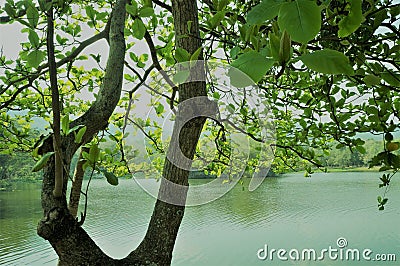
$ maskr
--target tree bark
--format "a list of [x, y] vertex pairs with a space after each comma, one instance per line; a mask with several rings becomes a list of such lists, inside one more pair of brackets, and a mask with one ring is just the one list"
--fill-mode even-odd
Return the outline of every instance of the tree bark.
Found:
[[[147, 232], [139, 247], [122, 260], [116, 260], [106, 256], [78, 223], [74, 216], [68, 211], [66, 199], [66, 178], [63, 187], [63, 195], [59, 199], [53, 196], [55, 165], [53, 156], [45, 167], [42, 192], [42, 205], [45, 217], [38, 224], [38, 234], [50, 242], [59, 257], [59, 265], [170, 265], [174, 246], [180, 225], [184, 214], [188, 183], [188, 177], [191, 161], [185, 163], [183, 167], [174, 161], [180, 152], [188, 159], [193, 159], [197, 143], [205, 121], [206, 117], [197, 117], [189, 121], [185, 120], [186, 114], [191, 112], [189, 105], [178, 109], [171, 142], [163, 171], [163, 178], [159, 193]], [[62, 148], [64, 159], [68, 165], [73, 155], [82, 143], [90, 141], [94, 134], [107, 126], [109, 118], [117, 105], [121, 93], [125, 45], [123, 34], [124, 30], [125, 8], [126, 0], [119, 0], [114, 7], [111, 17], [109, 42], [110, 46], [110, 52], [103, 84], [96, 101], [84, 115], [71, 123], [70, 127], [78, 125], [84, 125], [88, 128], [80, 144], [75, 144], [73, 136], [65, 137], [62, 141]], [[193, 0], [172, 1], [172, 7], [176, 37], [176, 47], [185, 49], [192, 55], [201, 45], [198, 21], [197, 3]], [[206, 96], [205, 75], [203, 66], [199, 64], [191, 75], [195, 80], [178, 86], [179, 103], [199, 96]], [[47, 142], [43, 148], [44, 152], [53, 150], [52, 144]], [[172, 197], [176, 202], [168, 202]], [[198, 59], [203, 59], [201, 54]]]
[[70, 212], [73, 217], [76, 217], [77, 215], [79, 204], [82, 185], [85, 172], [83, 169], [83, 166], [86, 161], [83, 157], [82, 153], [85, 152], [89, 152], [89, 148], [82, 147], [81, 150], [75, 170], [73, 179], [71, 187], [70, 198], [68, 207]]
[[[62, 194], [61, 197], [54, 197], [53, 192], [55, 185], [54, 179], [55, 173], [55, 162], [53, 155], [44, 168], [42, 191], [41, 195], [44, 218], [38, 223], [37, 234], [50, 242], [59, 257], [59, 265], [117, 265], [118, 260], [114, 260], [105, 255], [101, 250], [80, 226], [75, 218], [68, 210], [66, 198], [67, 178], [63, 178]], [[85, 125], [87, 128], [86, 132], [82, 139], [82, 143], [75, 143], [73, 133], [65, 137], [61, 140], [61, 150], [64, 161], [63, 177], [67, 176], [71, 159], [75, 152], [82, 144], [90, 141], [97, 132], [105, 128], [108, 124], [108, 120], [113, 112], [120, 98], [122, 85], [125, 51], [124, 29], [125, 25], [125, 10], [126, 0], [118, 0], [112, 10], [109, 35], [109, 57], [107, 63], [104, 79], [96, 100], [85, 114], [71, 123], [71, 127], [78, 125]], [[54, 150], [50, 137], [43, 145], [42, 150], [42, 154]]]
[[[195, 118], [186, 123], [184, 116], [189, 110], [185, 110], [179, 109], [176, 117], [171, 142], [163, 170], [163, 175], [158, 196], [147, 232], [143, 240], [137, 249], [131, 253], [128, 257], [133, 257], [157, 265], [170, 265], [172, 258], [172, 254], [179, 228], [184, 214], [188, 183], [188, 176], [191, 163], [184, 165], [184, 169], [172, 162], [169, 158], [175, 158], [181, 151], [186, 158], [193, 159], [196, 147], [206, 118], [202, 117]], [[201, 42], [199, 30], [197, 2], [194, 0], [176, 0], [172, 2], [172, 10], [174, 21], [176, 47], [185, 49], [191, 54], [201, 47]], [[204, 69], [200, 64], [195, 68], [195, 72], [190, 75], [196, 75], [193, 80], [199, 80], [182, 84], [178, 86], [179, 99], [179, 103], [192, 98], [202, 96], [206, 96], [206, 88], [204, 80]], [[175, 138], [177, 141], [177, 145], [172, 144]], [[175, 204], [168, 203], [172, 198]], [[178, 185], [171, 185], [171, 182]], [[201, 55], [198, 59], [203, 59]]]
[[62, 156], [60, 148], [61, 143], [60, 116], [61, 111], [57, 77], [57, 71], [54, 50], [55, 50], [54, 43], [54, 30], [53, 9], [53, 5], [49, 10], [47, 14], [47, 50], [51, 91], [52, 99], [53, 125], [53, 148], [55, 152], [55, 183], [53, 192], [54, 196], [58, 198], [62, 196], [63, 182], [63, 163]]

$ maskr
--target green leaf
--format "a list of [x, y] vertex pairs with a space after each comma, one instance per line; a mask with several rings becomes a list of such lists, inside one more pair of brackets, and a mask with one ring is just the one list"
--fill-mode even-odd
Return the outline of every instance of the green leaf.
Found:
[[381, 77], [390, 85], [394, 87], [400, 87], [400, 74], [398, 73], [394, 73], [390, 71], [389, 72], [385, 72], [381, 73]]
[[93, 143], [90, 148], [89, 150], [89, 154], [87, 155], [89, 155], [87, 159], [89, 159], [92, 164], [96, 162], [97, 162], [98, 158], [99, 158], [100, 150], [97, 144], [95, 143]]
[[137, 14], [137, 6], [136, 2], [133, 1], [132, 3], [134, 3], [134, 5], [129, 5], [131, 4], [126, 5], [126, 11], [133, 16], [136, 16]]
[[30, 43], [33, 47], [37, 49], [38, 48], [40, 44], [40, 40], [38, 35], [35, 31], [30, 29], [29, 32], [28, 38], [30, 42]]
[[82, 170], [85, 172], [87, 168], [91, 166], [90, 162], [88, 161], [86, 161], [82, 166]]
[[382, 9], [374, 14], [374, 18], [373, 29], [377, 29], [381, 24], [384, 20], [388, 18], [387, 10], [386, 9]]
[[112, 173], [105, 170], [102, 171], [107, 180], [108, 183], [114, 186], [118, 185], [119, 181], [118, 183], [118, 177], [116, 176]]
[[372, 75], [369, 75], [365, 76], [363, 80], [368, 87], [371, 87], [375, 85], [379, 85], [380, 83], [380, 78], [376, 76], [371, 74]]
[[321, 26], [321, 12], [318, 6], [315, 1], [305, 0], [298, 0], [282, 4], [278, 16], [278, 23], [281, 30], [286, 30], [292, 38], [292, 40], [302, 43], [306, 43], [311, 40], [319, 33]]
[[39, 3], [40, 11], [45, 12], [49, 10], [52, 6], [52, 2], [48, 2], [45, 0], [40, 0], [38, 1]]
[[29, 5], [29, 6], [26, 13], [29, 24], [31, 28], [36, 28], [39, 20], [39, 13], [35, 6], [33, 5]]
[[86, 15], [92, 20], [96, 19], [95, 18], [95, 15], [96, 13], [93, 7], [91, 6], [87, 6], [85, 7]]
[[382, 198], [383, 197], [379, 196], [378, 195], [377, 200], [380, 204], [382, 202]]
[[218, 11], [215, 15], [210, 18], [208, 22], [209, 22], [211, 28], [216, 28], [220, 23], [224, 17], [225, 15], [225, 11]]
[[42, 169], [46, 164], [49, 159], [55, 152], [49, 152], [45, 154], [44, 154], [40, 160], [36, 163], [32, 170], [32, 172], [36, 172]]
[[63, 45], [69, 40], [67, 38], [63, 38], [59, 35], [57, 33], [56, 38], [57, 42], [61, 45]]
[[8, 3], [6, 3], [4, 8], [8, 16], [12, 18], [16, 17], [16, 12], [14, 8]]
[[364, 18], [362, 14], [362, 0], [347, 0], [350, 4], [350, 9], [349, 14], [340, 21], [338, 25], [339, 27], [338, 36], [342, 38], [348, 36], [359, 28]]
[[216, 90], [214, 93], [213, 91], [213, 98], [219, 100], [221, 96]]
[[18, 18], [14, 19], [23, 25], [28, 26], [26, 27], [31, 28], [31, 25], [29, 23], [22, 19]]
[[240, 52], [240, 48], [239, 46], [235, 46], [235, 47], [231, 49], [230, 54], [231, 58], [233, 59], [237, 58], [238, 53]]
[[129, 54], [131, 59], [136, 62], [140, 61], [139, 60], [139, 59], [135, 53], [131, 52]]
[[200, 54], [202, 50], [202, 47], [199, 47], [190, 57], [190, 61], [193, 61], [198, 60]]
[[261, 24], [266, 21], [274, 18], [278, 15], [281, 5], [285, 2], [281, 0], [264, 0], [259, 4], [253, 7], [249, 12], [247, 16], [247, 22], [250, 24]]
[[175, 58], [176, 58], [178, 62], [182, 62], [189, 61], [191, 56], [189, 53], [189, 52], [182, 48], [176, 48], [175, 54]]
[[217, 10], [223, 10], [230, 2], [230, 0], [220, 0], [218, 1]]
[[362, 146], [356, 146], [356, 149], [362, 154], [366, 154], [366, 149]]
[[279, 60], [280, 64], [284, 64], [290, 60], [291, 54], [291, 38], [288, 34], [286, 30], [283, 31], [280, 41], [279, 56]]
[[241, 55], [235, 60], [231, 64], [232, 68], [229, 69], [228, 74], [230, 78], [231, 85], [238, 87], [244, 87], [252, 85], [258, 82], [263, 78], [267, 71], [271, 68], [274, 63], [273, 59], [268, 59], [259, 53], [255, 51], [250, 51]]
[[235, 113], [235, 106], [233, 104], [229, 104], [228, 106], [227, 104], [227, 109], [231, 114]]
[[242, 116], [247, 116], [248, 112], [247, 108], [240, 108], [240, 114], [244, 115]]
[[384, 205], [387, 203], [388, 199], [389, 198], [384, 198], [383, 200], [382, 198], [381, 204]]
[[68, 135], [69, 127], [69, 117], [70, 116], [66, 115], [62, 118], [61, 127], [62, 131], [64, 135]]
[[139, 16], [142, 17], [149, 17], [153, 15], [154, 15], [154, 11], [152, 7], [144, 7], [140, 9], [138, 13]]
[[35, 51], [30, 52], [27, 57], [27, 64], [32, 67], [37, 69], [38, 67], [45, 57], [45, 53], [43, 51], [37, 50], [33, 50]]
[[275, 61], [280, 61], [279, 50], [280, 52], [280, 38], [272, 32], [269, 32], [268, 37], [269, 35], [269, 44], [271, 56], [273, 57]]
[[349, 59], [342, 53], [334, 50], [328, 49], [323, 49], [325, 50], [320, 50], [312, 53], [303, 55], [299, 58], [306, 66], [312, 70], [322, 73], [329, 74], [342, 74], [353, 75], [354, 71], [349, 62]]
[[173, 82], [176, 84], [180, 84], [185, 83], [188, 78], [190, 75], [190, 71], [188, 70], [181, 70], [179, 71], [173, 75]]
[[394, 155], [390, 158], [391, 162], [390, 160], [392, 166], [397, 169], [399, 169], [400, 167], [400, 157], [398, 155]]
[[85, 126], [83, 126], [78, 132], [75, 136], [75, 143], [81, 143], [83, 135], [85, 134], [87, 127]]
[[157, 114], [158, 115], [162, 114], [164, 112], [164, 108], [163, 104], [159, 103], [157, 106], [156, 108], [155, 106], [155, 110]]
[[134, 37], [140, 40], [143, 39], [144, 36], [146, 31], [146, 28], [142, 20], [137, 18], [137, 19], [134, 20], [132, 27], [132, 29]]
[[75, 127], [71, 128], [67, 131], [67, 135], [68, 135], [73, 132], [85, 126], [81, 125], [76, 125], [78, 126], [73, 126]]

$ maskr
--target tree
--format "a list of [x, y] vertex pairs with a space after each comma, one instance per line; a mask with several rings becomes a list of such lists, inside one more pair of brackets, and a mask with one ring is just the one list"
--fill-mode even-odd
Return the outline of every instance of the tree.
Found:
[[[230, 168], [227, 162], [233, 144], [226, 140], [230, 129], [235, 129], [252, 141], [252, 148], [260, 150], [256, 143], [267, 145], [275, 154], [274, 164], [278, 169], [293, 168], [300, 164], [311, 174], [313, 166], [323, 168], [318, 151], [328, 149], [332, 141], [338, 142], [337, 148], [348, 147], [364, 153], [364, 141], [356, 134], [367, 132], [385, 136], [385, 149], [372, 159], [371, 166], [382, 166], [382, 170], [392, 170], [394, 174], [400, 168], [400, 157], [392, 153], [400, 147], [393, 139], [393, 132], [398, 131], [399, 109], [399, 33], [398, 25], [400, 6], [393, 1], [366, 1], [356, 0], [318, 1], [303, 0], [287, 1], [265, 0], [261, 2], [220, 0], [199, 2], [187, 0], [167, 2], [157, 0], [151, 1], [53, 1], [9, 0], [2, 9], [1, 23], [20, 23], [30, 42], [22, 43], [19, 57], [14, 60], [1, 55], [0, 109], [2, 118], [1, 151], [10, 153], [16, 150], [32, 150], [39, 159], [34, 170], [43, 169], [42, 204], [44, 217], [38, 226], [38, 234], [49, 241], [59, 256], [61, 265], [170, 265], [175, 240], [184, 214], [189, 172], [191, 161], [183, 167], [174, 162], [180, 152], [188, 159], [201, 158], [201, 153], [196, 148], [202, 129], [215, 142], [219, 156], [211, 162], [211, 170]], [[86, 168], [103, 172], [111, 184], [117, 184], [117, 174], [129, 170], [124, 144], [126, 124], [128, 119], [151, 140], [155, 151], [164, 151], [159, 146], [159, 130], [148, 129], [152, 123], [114, 112], [117, 106], [131, 110], [138, 90], [144, 87], [166, 100], [152, 103], [160, 116], [166, 108], [174, 109], [179, 104], [171, 139], [163, 166], [163, 177], [158, 197], [146, 235], [138, 248], [122, 260], [114, 260], [103, 253], [82, 227], [84, 214], [79, 221], [75, 218], [82, 182], [82, 176]], [[230, 114], [221, 119], [207, 119], [202, 115], [186, 122], [185, 114], [201, 109], [217, 109], [205, 96], [218, 101], [231, 95], [233, 91], [222, 89], [206, 79], [210, 74], [209, 68], [196, 59], [222, 60], [233, 66], [227, 74], [232, 86], [244, 89], [233, 94], [234, 102], [223, 107]], [[249, 103], [248, 92], [257, 95], [257, 108], [268, 106], [275, 119], [276, 143], [267, 143], [263, 135], [263, 126]], [[105, 154], [113, 151], [100, 151], [99, 144], [106, 134], [115, 141], [120, 155], [120, 162], [107, 162]], [[100, 54], [84, 55], [83, 50], [101, 40], [106, 40], [109, 46], [107, 65], [103, 68]], [[70, 201], [68, 206], [66, 191], [72, 158], [79, 151], [80, 160], [76, 166]], [[40, 117], [51, 124], [42, 138], [31, 132], [33, 117]], [[165, 90], [161, 90], [145, 84], [148, 77], [154, 75], [154, 68], [164, 79]], [[151, 55], [132, 49], [134, 41], [145, 39]], [[177, 62], [182, 64], [172, 81], [165, 69]], [[92, 94], [94, 101], [89, 101], [77, 96], [82, 91]], [[99, 67], [87, 68], [80, 61], [91, 60]], [[381, 179], [386, 188], [393, 175], [385, 175]], [[259, 155], [251, 155], [252, 165], [264, 159]], [[191, 99], [202, 99], [189, 106], [183, 102]], [[83, 31], [95, 33], [83, 41]], [[378, 200], [381, 208], [387, 202], [385, 198]], [[249, 76], [247, 81], [241, 72]], [[129, 50], [129, 59], [124, 58]]]

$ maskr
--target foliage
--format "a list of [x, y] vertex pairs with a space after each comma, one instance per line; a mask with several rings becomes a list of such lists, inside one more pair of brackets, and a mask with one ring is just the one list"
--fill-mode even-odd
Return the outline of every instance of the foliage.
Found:
[[[204, 54], [207, 59], [219, 58], [224, 53], [225, 59], [259, 84], [260, 90], [258, 94], [272, 110], [276, 119], [277, 147], [275, 164], [283, 166], [306, 162], [322, 166], [314, 152], [314, 148], [328, 149], [330, 139], [340, 144], [363, 152], [363, 142], [357, 138], [357, 132], [370, 132], [376, 134], [383, 134], [396, 131], [400, 106], [398, 102], [399, 68], [399, 32], [395, 25], [399, 18], [400, 6], [391, 1], [336, 1], [318, 2], [306, 0], [287, 1], [265, 0], [258, 4], [237, 2], [229, 3], [223, 0], [201, 4], [200, 21], [207, 27], [203, 29]], [[43, 13], [48, 7], [28, 1], [13, 2], [9, 1], [2, 11], [11, 18], [10, 22], [20, 23], [25, 27], [22, 32], [27, 36], [29, 42], [21, 44], [23, 48], [15, 60], [2, 55], [1, 115], [3, 122], [3, 151], [9, 153], [16, 149], [30, 150], [36, 140], [30, 132], [33, 118], [38, 117], [50, 123], [50, 106], [47, 85], [38, 78], [46, 73], [47, 65], [42, 63], [46, 55], [42, 24], [44, 20]], [[95, 96], [103, 77], [102, 54], [74, 54], [85, 35], [81, 25], [85, 22], [92, 31], [100, 31], [106, 24], [109, 4], [102, 2], [95, 3], [73, 2], [58, 8], [56, 28], [56, 56], [59, 60], [58, 79], [61, 100], [63, 104], [62, 114], [64, 118], [79, 116], [89, 108], [90, 102], [78, 96], [79, 92]], [[148, 69], [150, 56], [136, 48], [135, 41], [144, 39], [146, 32], [159, 35], [160, 44], [155, 46], [160, 62], [168, 66], [175, 62], [169, 55], [174, 48], [173, 33], [168, 25], [171, 20], [167, 10], [132, 1], [126, 8], [130, 16], [125, 33], [129, 41], [127, 49], [130, 59], [126, 63], [138, 69], [125, 73], [126, 84], [140, 84]], [[122, 115], [115, 114], [112, 127], [120, 128], [114, 138], [120, 149], [112, 151], [118, 153], [124, 148], [123, 123]], [[190, 56], [185, 50], [177, 49], [176, 57], [177, 62], [188, 60]], [[121, 99], [120, 106], [126, 108], [133, 94], [138, 94], [133, 90]], [[171, 88], [164, 92], [158, 88], [147, 93], [154, 95], [169, 93]], [[145, 125], [137, 124], [150, 135], [158, 133]], [[157, 114], [162, 114], [166, 109], [160, 101], [157, 106]], [[210, 87], [209, 94], [218, 92], [221, 98], [225, 92]], [[87, 61], [98, 67], [84, 67], [79, 61]], [[78, 142], [84, 133], [82, 128], [75, 132]], [[10, 113], [11, 108], [22, 111]], [[113, 156], [111, 151], [107, 149], [106, 154]], [[28, 15], [22, 14], [25, 9]]]
[[365, 149], [366, 149], [365, 153], [361, 153], [360, 151], [356, 150], [351, 150], [346, 147], [344, 147], [337, 149], [335, 147], [337, 143], [332, 145], [332, 149], [329, 153], [329, 155], [324, 156], [323, 163], [326, 167], [331, 168], [361, 167], [369, 167], [370, 163], [372, 159], [382, 148], [382, 144], [380, 141], [372, 140], [365, 140]]
[[38, 173], [34, 173], [31, 171], [35, 164], [31, 154], [23, 152], [19, 152], [12, 155], [0, 155], [0, 179], [15, 180], [40, 180], [42, 176]]
[[[168, 140], [163, 142], [161, 120], [168, 111], [176, 108], [178, 95], [174, 81], [181, 81], [187, 78], [182, 71], [170, 79], [165, 71], [178, 62], [190, 62], [203, 57], [207, 60], [225, 62], [245, 73], [259, 87], [251, 87], [232, 70], [228, 75], [232, 85], [246, 90], [226, 90], [214, 84], [210, 78], [207, 87], [208, 97], [218, 100], [234, 99], [223, 106], [229, 127], [210, 120], [204, 129], [205, 142], [215, 142], [219, 158], [206, 166], [207, 171], [218, 175], [226, 166], [226, 158], [233, 145], [227, 141], [229, 129], [235, 128], [252, 141], [253, 154], [247, 167], [251, 168], [262, 160], [256, 155], [257, 143], [263, 143], [261, 126], [247, 99], [249, 93], [257, 97], [257, 107], [273, 115], [275, 119], [276, 143], [267, 145], [274, 151], [276, 169], [303, 167], [309, 175], [315, 167], [324, 169], [323, 158], [334, 141], [339, 152], [345, 147], [357, 152], [360, 158], [349, 158], [366, 162], [362, 157], [368, 147], [358, 134], [367, 133], [382, 136], [382, 148], [371, 160], [370, 166], [379, 166], [382, 171], [391, 171], [380, 178], [386, 190], [394, 174], [400, 169], [400, 157], [395, 152], [399, 147], [392, 137], [399, 130], [400, 106], [400, 37], [399, 24], [400, 4], [393, 0], [338, 0], [326, 1], [294, 0], [232, 1], [224, 0], [200, 1], [198, 14], [201, 33], [202, 48], [192, 53], [176, 46], [177, 41], [191, 36], [192, 21], [187, 21], [187, 35], [175, 36], [170, 3], [162, 1], [130, 1], [126, 8], [128, 15], [124, 32], [127, 44], [123, 87], [124, 92], [108, 126], [93, 138], [87, 139], [89, 127], [69, 127], [93, 106], [93, 100], [99, 99], [99, 89], [105, 81], [105, 74], [115, 70], [105, 69], [104, 54], [100, 52], [87, 53], [84, 49], [103, 39], [110, 41], [109, 31], [110, 11], [113, 5], [111, 1], [92, 1], [80, 0], [51, 2], [26, 0], [9, 0], [0, 10], [2, 23], [13, 23], [22, 27], [21, 33], [27, 41], [21, 43], [18, 57], [14, 59], [5, 54], [0, 54], [0, 115], [2, 122], [0, 126], [0, 151], [4, 154], [39, 149], [43, 143], [35, 127], [39, 123], [44, 136], [53, 132], [49, 65], [43, 61], [49, 59], [46, 21], [50, 10], [55, 11], [54, 34], [58, 92], [60, 96], [63, 138], [73, 135], [74, 143], [84, 145], [90, 149], [84, 156], [86, 166], [104, 173], [111, 185], [117, 184], [117, 176], [139, 172], [145, 169], [162, 170]], [[147, 139], [146, 151], [127, 146], [128, 132], [143, 134]], [[143, 100], [139, 94], [148, 95], [154, 115], [143, 119], [134, 110]], [[134, 159], [147, 154], [151, 157], [151, 166]], [[107, 137], [116, 144], [111, 148], [105, 148], [100, 145]], [[385, 196], [377, 199], [381, 210], [386, 203]], [[199, 148], [196, 159], [200, 160], [203, 151]], [[149, 49], [142, 49], [144, 43]]]

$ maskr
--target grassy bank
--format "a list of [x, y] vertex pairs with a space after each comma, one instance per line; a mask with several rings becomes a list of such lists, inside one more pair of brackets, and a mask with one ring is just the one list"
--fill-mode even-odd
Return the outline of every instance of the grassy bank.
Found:
[[22, 178], [18, 179], [4, 179], [0, 180], [0, 192], [3, 191], [12, 191], [16, 189], [16, 187], [21, 185], [22, 184], [30, 184], [35, 183], [39, 184], [43, 181], [40, 179], [25, 179]]
[[375, 167], [371, 168], [365, 167], [346, 167], [342, 168], [328, 168], [327, 171], [328, 173], [337, 172], [379, 172], [379, 168]]

